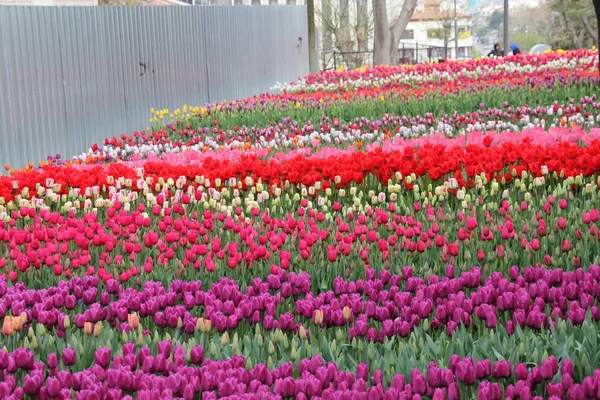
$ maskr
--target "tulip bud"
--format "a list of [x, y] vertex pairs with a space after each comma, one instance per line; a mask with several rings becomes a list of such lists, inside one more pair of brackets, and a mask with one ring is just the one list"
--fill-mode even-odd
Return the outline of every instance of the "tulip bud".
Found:
[[348, 306], [344, 306], [343, 311], [343, 316], [345, 321], [348, 321], [350, 319], [351, 315], [351, 311], [349, 307]]
[[316, 310], [315, 313], [315, 324], [317, 325], [321, 325], [323, 321], [323, 311], [321, 310]]
[[273, 354], [275, 352], [275, 348], [273, 344], [274, 343], [270, 341], [269, 343], [268, 350], [269, 354]]
[[306, 333], [306, 331], [303, 325], [301, 325], [299, 329], [299, 336], [301, 340], [305, 340], [307, 336]]
[[430, 328], [430, 324], [429, 319], [426, 319], [423, 323], [423, 330], [426, 332], [428, 332]]
[[293, 363], [294, 362], [297, 360], [297, 350], [295, 346], [296, 345], [293, 345], [291, 351], [290, 355], [290, 359]]
[[229, 336], [227, 332], [226, 332], [222, 335], [221, 340], [221, 344], [222, 346], [226, 346], [229, 342]]

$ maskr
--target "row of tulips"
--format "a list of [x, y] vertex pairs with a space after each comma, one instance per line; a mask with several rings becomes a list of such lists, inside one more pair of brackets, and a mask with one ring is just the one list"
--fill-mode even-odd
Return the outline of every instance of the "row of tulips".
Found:
[[497, 59], [483, 58], [465, 61], [450, 61], [446, 63], [428, 63], [416, 65], [384, 66], [377, 66], [373, 68], [362, 68], [352, 71], [323, 71], [310, 75], [288, 84], [279, 84], [278, 89], [298, 93], [321, 91], [352, 91], [365, 87], [384, 87], [393, 84], [399, 85], [409, 83], [422, 84], [429, 81], [475, 79], [488, 79], [492, 77], [505, 76], [512, 74], [525, 74], [535, 72], [549, 72], [558, 73], [563, 69], [577, 68], [594, 64], [597, 52], [584, 49], [566, 52], [562, 51], [551, 52], [541, 55], [520, 55]]
[[[558, 62], [563, 67], [547, 69], [531, 66], [525, 71], [505, 71], [500, 73], [473, 77], [464, 76], [460, 79], [436, 79], [422, 82], [406, 83], [399, 81], [380, 86], [373, 85], [351, 90], [318, 90], [313, 93], [287, 93], [275, 95], [267, 94], [243, 100], [211, 104], [193, 110], [192, 115], [196, 114], [200, 119], [199, 124], [211, 128], [216, 124], [225, 129], [244, 126], [267, 127], [271, 121], [280, 121], [286, 117], [301, 121], [318, 121], [322, 115], [350, 120], [357, 116], [380, 117], [392, 109], [403, 115], [406, 102], [411, 103], [422, 114], [436, 110], [449, 109], [461, 112], [473, 111], [482, 103], [499, 107], [506, 101], [520, 105], [533, 104], [541, 100], [546, 106], [556, 100], [582, 97], [581, 88], [586, 88], [583, 96], [595, 93], [592, 87], [598, 83], [598, 71], [593, 65], [597, 57], [575, 53], [556, 54]], [[154, 124], [158, 124], [171, 114], [166, 110], [155, 111], [154, 116], [150, 121]], [[451, 106], [442, 108], [435, 103], [443, 102], [445, 97]], [[183, 118], [186, 113], [174, 112], [172, 119]], [[570, 96], [560, 96], [561, 91], [576, 93]], [[518, 101], [519, 97], [531, 100]], [[558, 90], [560, 98], [553, 94]]]
[[[91, 166], [47, 166], [41, 169], [20, 172], [0, 177], [0, 196], [6, 203], [18, 195], [42, 197], [48, 188], [58, 188], [55, 194], [62, 195], [75, 188], [90, 198], [92, 189], [98, 191], [103, 187], [129, 188], [141, 191], [146, 187], [154, 191], [165, 187], [165, 182], [177, 182], [176, 189], [187, 189], [195, 183], [220, 188], [216, 183], [234, 179], [242, 184], [241, 189], [247, 189], [248, 183], [260, 181], [265, 185], [302, 184], [308, 186], [318, 184], [325, 190], [333, 184], [341, 188], [352, 183], [361, 183], [373, 173], [383, 185], [396, 175], [424, 178], [430, 182], [453, 174], [461, 186], [465, 183], [463, 171], [471, 184], [476, 175], [484, 174], [490, 179], [510, 181], [512, 172], [528, 171], [539, 177], [545, 172], [572, 178], [580, 174], [590, 176], [598, 171], [598, 130], [592, 130], [591, 136], [578, 128], [558, 129], [547, 135], [536, 129], [501, 137], [494, 131], [486, 135], [476, 131], [462, 138], [444, 140], [438, 145], [435, 140], [417, 142], [413, 145], [400, 140], [390, 141], [392, 146], [376, 147], [367, 152], [330, 150], [310, 156], [299, 153], [292, 158], [262, 159], [255, 155], [233, 154], [234, 159], [214, 157], [201, 158], [201, 165], [185, 152], [182, 156], [183, 164], [154, 159], [140, 164], [115, 163]], [[567, 135], [569, 142], [560, 142], [560, 135]], [[471, 137], [475, 139], [475, 145], [468, 145]], [[583, 148], [579, 142], [587, 144]], [[413, 188], [409, 182], [406, 187]]]
[[301, 123], [288, 118], [264, 128], [242, 127], [227, 131], [218, 127], [208, 128], [194, 128], [190, 122], [167, 122], [165, 128], [150, 132], [138, 132], [124, 139], [105, 139], [103, 146], [93, 145], [90, 151], [79, 156], [78, 160], [82, 162], [107, 162], [113, 160], [132, 160], [191, 150], [221, 154], [223, 149], [246, 151], [253, 149], [277, 149], [278, 152], [269, 156], [288, 154], [290, 150], [301, 148], [322, 148], [326, 146], [346, 147], [351, 146], [366, 146], [372, 143], [381, 143], [394, 138], [414, 138], [441, 133], [449, 137], [485, 130], [495, 130], [501, 132], [517, 132], [539, 128], [547, 129], [576, 125], [588, 130], [595, 127], [600, 119], [600, 105], [594, 97], [582, 98], [577, 105], [573, 102], [562, 104], [556, 101], [551, 105], [534, 107], [524, 106], [512, 107], [506, 101], [501, 108], [487, 107], [482, 103], [479, 110], [462, 114], [431, 113], [412, 116], [405, 109], [402, 116], [386, 114], [374, 120], [362, 116], [348, 122], [323, 115], [318, 123], [307, 122]]
[[474, 268], [454, 278], [454, 266], [449, 265], [446, 277], [430, 276], [428, 282], [412, 276], [412, 268], [404, 267], [401, 275], [392, 275], [384, 269], [376, 280], [374, 269], [367, 269], [367, 280], [347, 281], [338, 276], [333, 283], [334, 291], [312, 292], [310, 275], [275, 271], [263, 281], [255, 278], [244, 292], [235, 281], [223, 278], [204, 291], [200, 281], [175, 281], [166, 289], [161, 283], [147, 282], [140, 291], [127, 289], [115, 280], [108, 280], [104, 285], [98, 277], [73, 278], [49, 289], [27, 290], [22, 283], [7, 288], [6, 281], [0, 281], [0, 317], [4, 318], [2, 332], [6, 337], [23, 332], [34, 322], [50, 330], [55, 329], [60, 338], [72, 332], [71, 325], [89, 335], [93, 334], [105, 324], [127, 333], [144, 328], [163, 328], [176, 329], [189, 335], [214, 329], [221, 333], [246, 325], [260, 324], [265, 330], [278, 330], [292, 332], [304, 338], [312, 328], [308, 323], [311, 319], [315, 327], [343, 327], [348, 330], [348, 339], [361, 338], [382, 343], [396, 336], [407, 337], [420, 325], [426, 331], [444, 329], [449, 337], [462, 325], [469, 327], [481, 324], [490, 330], [502, 325], [510, 337], [517, 328], [539, 330], [553, 328], [567, 320], [573, 326], [583, 325], [589, 313], [593, 321], [600, 320], [596, 299], [600, 294], [600, 266], [590, 266], [587, 273], [581, 269], [569, 273], [560, 269], [526, 268], [521, 276], [518, 267], [511, 267], [509, 280], [496, 271], [483, 283], [481, 269]]
[[[493, 363], [488, 359], [475, 361], [471, 358], [452, 355], [446, 368], [432, 361], [423, 373], [418, 369], [413, 369], [408, 376], [381, 369], [373, 370], [365, 363], [359, 363], [353, 372], [342, 370], [333, 362], [326, 362], [318, 355], [298, 361], [296, 367], [290, 361], [272, 369], [265, 364], [249, 365], [244, 356], [236, 355], [229, 359], [218, 361], [205, 358], [205, 348], [196, 345], [187, 351], [183, 346], [167, 341], [157, 343], [156, 352], [145, 346], [138, 349], [134, 343], [125, 343], [117, 356], [108, 348], [100, 348], [94, 352], [94, 365], [79, 372], [71, 372], [68, 368], [76, 363], [77, 354], [73, 348], [63, 348], [60, 358], [56, 353], [49, 354], [45, 362], [35, 362], [34, 354], [28, 349], [21, 348], [9, 353], [0, 349], [0, 370], [4, 376], [0, 387], [0, 394], [3, 398], [20, 399], [28, 395], [44, 399], [54, 398], [71, 399], [74, 392], [77, 399], [132, 399], [131, 393], [137, 393], [138, 399], [173, 398], [195, 399], [199, 393], [203, 399], [226, 398], [260, 398], [367, 399], [419, 399], [425, 396], [434, 399], [458, 399], [473, 396], [480, 400], [508, 398], [533, 399], [535, 393], [545, 394], [548, 399], [577, 399], [596, 398], [599, 393], [600, 369], [578, 382], [574, 380], [574, 366], [570, 359], [563, 359], [560, 363], [556, 357], [551, 356], [532, 368], [523, 363], [512, 364], [504, 359]], [[23, 380], [16, 380], [17, 373], [23, 371]]]

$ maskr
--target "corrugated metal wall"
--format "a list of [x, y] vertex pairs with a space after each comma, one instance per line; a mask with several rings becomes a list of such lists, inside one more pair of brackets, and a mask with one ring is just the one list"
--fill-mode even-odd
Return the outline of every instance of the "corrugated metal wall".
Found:
[[[22, 168], [29, 161], [39, 162], [49, 155], [60, 154], [69, 158], [87, 150], [92, 143], [97, 143], [105, 138], [147, 127], [150, 107], [176, 109], [184, 104], [201, 105], [210, 102], [244, 97], [265, 92], [277, 82], [293, 80], [308, 73], [307, 22], [305, 7], [274, 6], [270, 7], [0, 7], [0, 163]], [[298, 37], [304, 44], [298, 48]]]

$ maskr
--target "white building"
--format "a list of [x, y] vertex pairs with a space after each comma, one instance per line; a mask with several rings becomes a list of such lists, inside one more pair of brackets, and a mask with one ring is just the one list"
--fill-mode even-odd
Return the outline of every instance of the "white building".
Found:
[[403, 36], [399, 48], [401, 62], [422, 62], [438, 60], [445, 57], [462, 59], [471, 58], [474, 42], [472, 34], [472, 25], [471, 16], [457, 11], [458, 39], [458, 55], [455, 50], [454, 2], [446, 0], [420, 0]]

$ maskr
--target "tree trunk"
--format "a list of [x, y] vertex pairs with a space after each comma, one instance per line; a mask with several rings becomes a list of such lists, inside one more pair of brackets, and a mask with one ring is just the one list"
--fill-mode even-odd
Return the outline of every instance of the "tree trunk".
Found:
[[373, 65], [390, 65], [390, 60], [391, 32], [389, 26], [387, 12], [386, 0], [372, 0], [372, 5], [374, 16], [374, 46]]
[[417, 0], [405, 0], [400, 13], [398, 17], [394, 22], [390, 28], [390, 37], [389, 56], [390, 60], [394, 60], [397, 58], [399, 43], [406, 28], [408, 24], [414, 13], [415, 9], [417, 5]]
[[348, 54], [354, 51], [353, 41], [351, 36], [350, 13], [350, 0], [339, 0], [339, 28], [336, 34], [336, 38], [337, 46], [342, 53], [342, 56], [348, 69], [354, 69], [355, 65], [355, 54]]
[[598, 44], [597, 42], [598, 58], [599, 63], [598, 67], [600, 70], [600, 0], [593, 0], [593, 3], [595, 10], [597, 21], [597, 38]]
[[317, 48], [316, 37], [315, 15], [314, 4], [314, 0], [307, 0], [306, 3], [307, 7], [308, 21], [308, 35], [309, 57], [309, 69], [310, 73], [317, 73], [319, 69], [319, 64]]
[[323, 0], [321, 6], [321, 26], [323, 38], [322, 45], [322, 53], [323, 69], [326, 69], [328, 66], [328, 58], [333, 56], [333, 28], [331, 21], [332, 15], [332, 11], [331, 0]]
[[597, 43], [599, 38], [598, 32], [595, 32], [591, 25], [587, 16], [583, 16], [582, 19], [583, 25], [587, 34], [594, 42], [595, 43]]
[[253, 5], [259, 5], [261, 4], [260, 0], [252, 0], [251, 3]]
[[562, 17], [565, 29], [566, 34], [569, 42], [571, 46], [574, 44], [572, 40], [572, 31], [571, 26], [564, 2], [564, 0], [560, 0], [559, 3], [560, 9], [560, 13]]
[[[356, 31], [357, 47], [357, 51], [366, 53], [368, 51], [369, 29], [369, 24], [368, 5], [367, 0], [357, 0], [357, 12]], [[362, 53], [357, 56], [357, 63], [364, 64], [364, 57], [366, 54]]]

